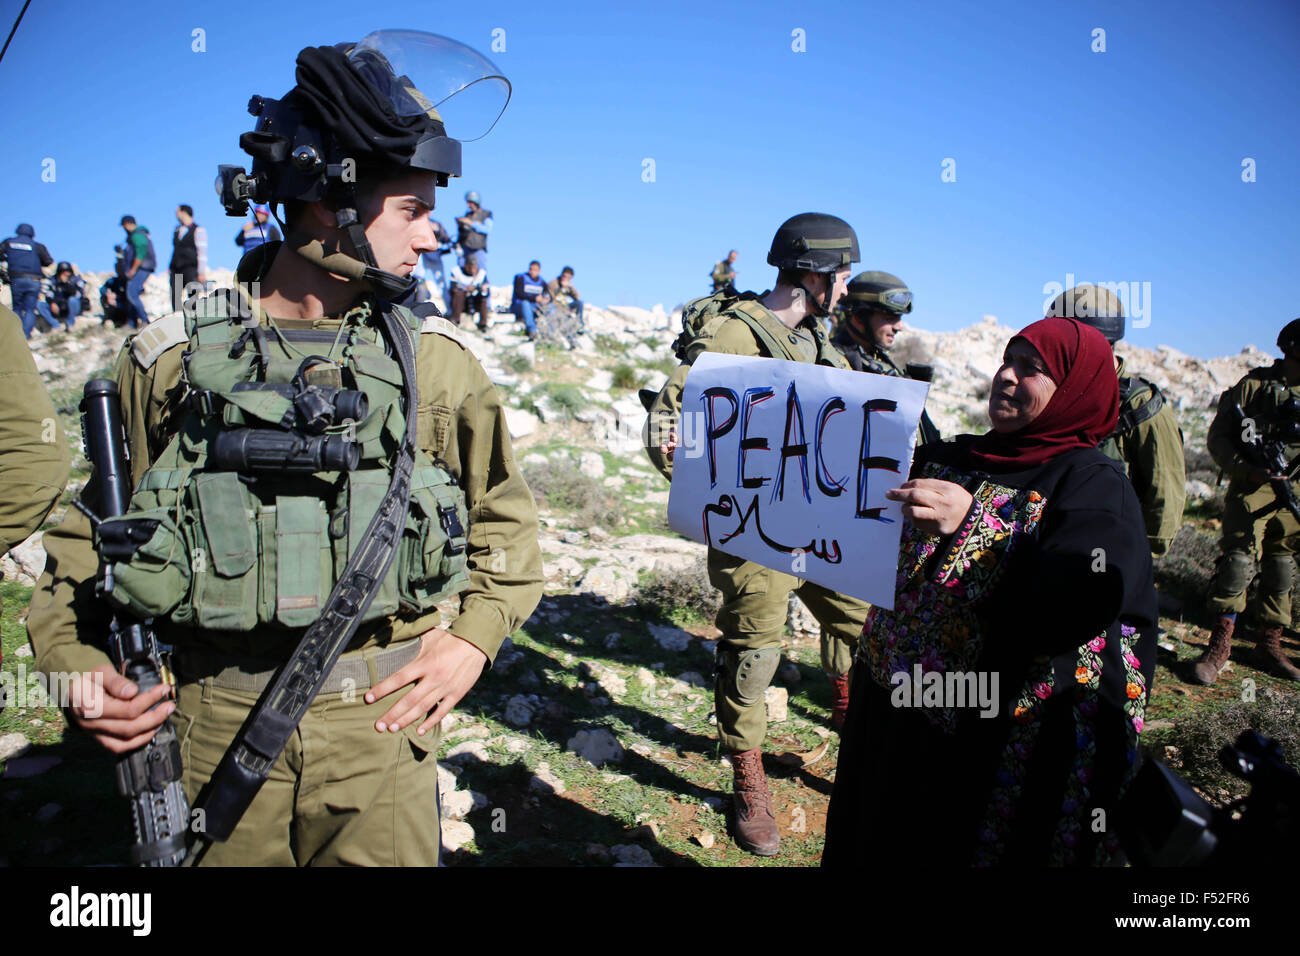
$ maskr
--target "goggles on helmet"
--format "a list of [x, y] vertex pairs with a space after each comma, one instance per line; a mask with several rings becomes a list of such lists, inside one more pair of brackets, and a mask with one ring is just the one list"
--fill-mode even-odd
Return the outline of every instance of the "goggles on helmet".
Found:
[[863, 292], [851, 293], [846, 296], [846, 306], [852, 311], [880, 309], [900, 314], [909, 313], [912, 307], [912, 291], [905, 289], [893, 289], [880, 292]]

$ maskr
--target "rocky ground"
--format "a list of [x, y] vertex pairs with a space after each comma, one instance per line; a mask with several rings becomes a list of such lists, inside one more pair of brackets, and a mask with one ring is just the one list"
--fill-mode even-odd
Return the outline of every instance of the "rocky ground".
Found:
[[[785, 664], [768, 696], [770, 773], [784, 845], [780, 856], [764, 861], [736, 850], [724, 823], [731, 776], [713, 730], [710, 687], [713, 639], [702, 572], [703, 547], [666, 530], [667, 485], [643, 455], [639, 434], [645, 416], [635, 389], [660, 386], [674, 365], [669, 346], [679, 328], [679, 317], [662, 309], [588, 308], [588, 331], [572, 350], [528, 343], [512, 316], [498, 313], [486, 335], [467, 329], [464, 338], [504, 396], [517, 455], [539, 502], [547, 596], [445, 726], [441, 759], [443, 837], [450, 864], [728, 865], [813, 865], [818, 861], [838, 742], [827, 729], [829, 693], [818, 664], [817, 624], [793, 601]], [[107, 757], [78, 735], [63, 736], [63, 717], [54, 707], [9, 707], [0, 717], [0, 812], [36, 823], [30, 828], [0, 827], [0, 859], [13, 864], [117, 862], [125, 857], [124, 808], [113, 794]], [[928, 409], [945, 434], [979, 427], [991, 376], [1013, 331], [989, 317], [955, 334], [907, 329], [894, 348], [901, 360], [927, 362], [936, 368]], [[1200, 447], [1217, 394], [1267, 357], [1256, 351], [1214, 360], [1120, 346], [1133, 371], [1154, 379], [1177, 408], [1191, 448]], [[1241, 694], [1238, 682], [1191, 689], [1177, 675], [1205, 642], [1207, 633], [1172, 600], [1148, 728], [1154, 746], [1177, 748], [1178, 723], [1199, 707], [1225, 708]], [[76, 405], [85, 380], [110, 368], [123, 336], [93, 320], [33, 341], [33, 351], [74, 446], [78, 445]], [[17, 682], [32, 664], [23, 622], [33, 580], [45, 563], [39, 533], [0, 560], [4, 572], [3, 671]], [[1213, 535], [1218, 521], [1196, 510], [1214, 491], [1198, 479], [1188, 523], [1200, 535]], [[71, 483], [46, 527], [56, 523], [89, 472], [77, 446]], [[1241, 663], [1236, 674], [1255, 680], [1261, 693], [1286, 694], [1273, 680]], [[162, 312], [167, 291], [159, 279], [148, 292], [151, 311]], [[508, 305], [508, 289], [494, 289], [494, 305]]]

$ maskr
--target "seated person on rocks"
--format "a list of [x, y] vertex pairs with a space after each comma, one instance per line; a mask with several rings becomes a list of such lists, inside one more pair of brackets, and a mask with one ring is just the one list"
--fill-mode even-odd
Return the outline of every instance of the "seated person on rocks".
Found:
[[557, 309], [576, 316], [577, 324], [577, 333], [582, 334], [585, 330], [585, 325], [583, 321], [583, 312], [584, 304], [571, 281], [575, 271], [569, 266], [565, 266], [559, 276], [548, 284], [547, 289]]
[[463, 266], [457, 265], [451, 269], [449, 279], [451, 290], [451, 306], [449, 318], [453, 323], [460, 325], [461, 315], [467, 311], [478, 311], [478, 327], [480, 331], [487, 331], [491, 292], [486, 272], [480, 270], [477, 260], [470, 256]]
[[529, 265], [526, 273], [517, 274], [514, 279], [511, 307], [512, 314], [524, 322], [529, 339], [534, 341], [537, 337], [536, 315], [545, 310], [552, 300], [546, 284], [540, 277], [541, 270], [539, 261], [533, 260]]
[[56, 326], [58, 321], [62, 321], [67, 329], [71, 330], [77, 316], [90, 307], [85, 294], [85, 281], [73, 271], [72, 265], [68, 262], [63, 261], [58, 263], [55, 275], [45, 282], [45, 301], [38, 302], [37, 309], [51, 326]]

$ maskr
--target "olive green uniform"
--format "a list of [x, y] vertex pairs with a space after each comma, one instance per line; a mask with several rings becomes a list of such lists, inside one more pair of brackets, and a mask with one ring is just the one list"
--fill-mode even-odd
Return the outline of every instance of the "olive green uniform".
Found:
[[[1232, 408], [1235, 399], [1258, 434], [1266, 440], [1288, 423], [1281, 407], [1290, 399], [1300, 400], [1300, 378], [1287, 380], [1281, 360], [1271, 367], [1254, 369], [1220, 397], [1218, 411], [1208, 433], [1207, 443], [1211, 456], [1230, 479], [1225, 502], [1220, 549], [1222, 555], [1216, 567], [1208, 608], [1216, 615], [1236, 614], [1246, 610], [1246, 592], [1250, 581], [1252, 557], [1259, 555], [1259, 581], [1257, 620], [1261, 627], [1291, 625], [1291, 588], [1296, 550], [1300, 543], [1300, 524], [1285, 506], [1280, 506], [1269, 483], [1260, 484], [1250, 477], [1251, 466], [1241, 452], [1241, 427]], [[1292, 442], [1284, 448], [1288, 461], [1300, 454], [1300, 443]]]
[[725, 289], [732, 284], [737, 274], [733, 269], [728, 261], [724, 260], [715, 265], [715, 267], [711, 274], [711, 278], [713, 286], [712, 291], [716, 293]]
[[[437, 611], [395, 616], [362, 625], [334, 671], [354, 674], [352, 685], [319, 694], [230, 840], [209, 849], [204, 864], [437, 864], [440, 830], [433, 753], [440, 739], [436, 728], [421, 738], [413, 721], [401, 734], [380, 734], [372, 726], [405, 690], [367, 706], [364, 690], [412, 659], [420, 635], [439, 624]], [[503, 407], [484, 370], [443, 320], [427, 320], [417, 346], [417, 445], [434, 460], [441, 460], [465, 494], [469, 517], [467, 550], [469, 585], [461, 594], [460, 615], [445, 629], [479, 648], [491, 662], [506, 637], [526, 619], [540, 599], [542, 575], [535, 504], [514, 459]], [[175, 645], [179, 706], [174, 717], [185, 767], [184, 788], [193, 803], [276, 666], [290, 655], [300, 632], [262, 627], [243, 633], [181, 628], [159, 620], [159, 640]], [[41, 671], [84, 671], [109, 662], [96, 644], [105, 634], [108, 609], [94, 599], [92, 583], [98, 564], [86, 518], [72, 508], [64, 522], [45, 536], [49, 560], [34, 597], [28, 626]], [[187, 340], [179, 312], [129, 338], [115, 366], [135, 483], [179, 427], [181, 357]], [[276, 320], [280, 328], [338, 329], [339, 318], [308, 321]], [[81, 497], [93, 509], [97, 505], [92, 482]]]
[[[714, 621], [723, 634], [719, 642], [719, 672], [714, 691], [720, 741], [728, 751], [746, 751], [761, 746], [767, 729], [764, 693], [778, 667], [790, 592], [796, 593], [820, 623], [822, 667], [832, 676], [848, 672], [870, 605], [821, 586], [711, 548], [706, 557], [710, 582], [722, 592], [723, 602]], [[755, 333], [741, 319], [730, 317], [711, 326], [716, 330], [689, 344], [684, 363], [673, 372], [651, 408], [647, 433], [647, 452], [657, 468], [671, 480], [672, 462], [659, 452], [659, 442], [680, 418], [682, 392], [690, 366], [703, 351], [744, 356], [767, 356]], [[842, 356], [828, 342], [816, 319], [807, 317], [792, 331], [767, 309], [752, 300], [732, 306], [748, 308], [767, 327], [786, 353], [775, 358], [849, 368]]]
[[0, 306], [0, 556], [19, 544], [38, 528], [58, 499], [68, 479], [70, 463], [69, 450], [55, 410], [22, 333], [19, 317], [7, 308]]
[[[1181, 526], [1186, 492], [1183, 435], [1172, 409], [1150, 382], [1127, 376], [1126, 360], [1120, 358], [1117, 371], [1121, 384], [1120, 423], [1118, 431], [1099, 444], [1099, 450], [1124, 467], [1140, 499], [1150, 548], [1154, 558], [1165, 554]], [[1159, 403], [1159, 410], [1148, 417], [1144, 415], [1145, 406], [1154, 401]], [[1126, 416], [1138, 422], [1133, 427], [1126, 427]]]
[[851, 367], [855, 370], [906, 378], [905, 372], [897, 366], [887, 350], [878, 346], [866, 347], [859, 343], [842, 324], [847, 319], [841, 319], [841, 326], [832, 339], [833, 343], [845, 357]]

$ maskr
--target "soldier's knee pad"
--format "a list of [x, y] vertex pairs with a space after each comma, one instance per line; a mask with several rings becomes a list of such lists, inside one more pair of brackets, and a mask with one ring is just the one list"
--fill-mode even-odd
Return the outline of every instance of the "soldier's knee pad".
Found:
[[1222, 556], [1217, 563], [1213, 585], [1213, 590], [1218, 593], [1236, 595], [1244, 592], [1249, 584], [1252, 562], [1249, 555], [1240, 551], [1230, 551]]
[[779, 665], [781, 649], [778, 645], [764, 648], [721, 652], [720, 657], [719, 677], [725, 691], [731, 691], [743, 705], [752, 705], [761, 701]]
[[1267, 555], [1261, 561], [1260, 575], [1261, 574], [1260, 586], [1264, 592], [1275, 594], [1289, 593], [1292, 586], [1295, 557], [1291, 554]]

